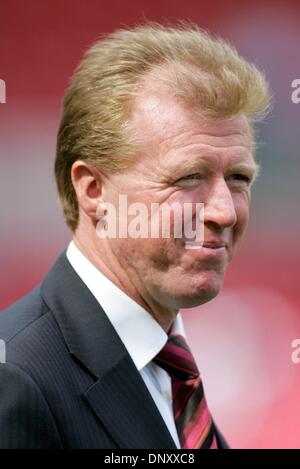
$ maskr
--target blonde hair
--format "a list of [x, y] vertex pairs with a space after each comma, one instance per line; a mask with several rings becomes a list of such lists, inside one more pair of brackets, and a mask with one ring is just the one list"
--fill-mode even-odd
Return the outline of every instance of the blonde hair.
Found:
[[148, 73], [159, 67], [169, 70], [168, 79], [164, 76], [162, 80], [168, 91], [207, 118], [212, 119], [230, 118], [242, 113], [251, 121], [258, 118], [266, 112], [271, 101], [267, 83], [262, 72], [253, 64], [240, 57], [234, 47], [220, 38], [215, 37], [193, 24], [181, 24], [175, 27], [168, 27], [150, 23], [130, 29], [118, 30], [99, 40], [87, 51], [81, 63], [75, 72], [63, 101], [63, 113], [58, 135], [55, 174], [59, 194], [67, 224], [72, 230], [76, 229], [78, 222], [78, 204], [71, 178], [71, 168], [74, 162], [79, 159], [95, 165], [102, 170], [117, 171], [126, 167], [130, 156], [134, 154], [135, 146], [127, 125], [130, 121], [130, 104], [141, 89]]

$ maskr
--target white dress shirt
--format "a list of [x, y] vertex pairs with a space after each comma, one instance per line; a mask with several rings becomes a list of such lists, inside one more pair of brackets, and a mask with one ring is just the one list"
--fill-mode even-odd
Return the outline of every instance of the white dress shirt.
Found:
[[[79, 276], [100, 304], [115, 329], [141, 375], [177, 447], [181, 448], [175, 424], [172, 407], [172, 391], [171, 378], [167, 372], [152, 362], [154, 358], [167, 342], [168, 337], [166, 333], [156, 320], [143, 308], [112, 282], [85, 257], [72, 240], [68, 247], [66, 255], [70, 263]], [[172, 332], [185, 336], [184, 326], [179, 312], [172, 327]]]

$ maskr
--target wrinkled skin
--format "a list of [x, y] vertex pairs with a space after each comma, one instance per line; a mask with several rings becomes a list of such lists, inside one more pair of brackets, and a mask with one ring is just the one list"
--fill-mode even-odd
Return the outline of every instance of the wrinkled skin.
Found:
[[[245, 231], [249, 219], [250, 197], [250, 187], [256, 172], [256, 165], [252, 153], [252, 139], [249, 125], [245, 116], [239, 115], [231, 119], [214, 121], [205, 120], [164, 92], [156, 93], [148, 92], [138, 98], [133, 108], [131, 125], [134, 132], [141, 142], [138, 152], [132, 157], [132, 163], [126, 170], [110, 175], [91, 172], [84, 163], [76, 162], [72, 170], [73, 183], [77, 193], [80, 213], [80, 222], [75, 234], [75, 242], [89, 259], [106, 275], [136, 301], [148, 310], [167, 331], [179, 309], [203, 304], [216, 296], [221, 289], [226, 269]], [[95, 232], [96, 215], [95, 208], [97, 203], [113, 202], [117, 206], [119, 193], [128, 195], [128, 203], [143, 202], [149, 209], [152, 202], [172, 204], [176, 202], [181, 205], [186, 202], [204, 202], [204, 244], [207, 248], [187, 250], [183, 239], [168, 238], [112, 239], [99, 240]]]

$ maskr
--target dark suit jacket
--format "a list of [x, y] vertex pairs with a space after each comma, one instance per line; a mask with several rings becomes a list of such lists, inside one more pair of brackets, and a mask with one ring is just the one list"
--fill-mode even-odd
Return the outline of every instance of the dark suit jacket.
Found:
[[[0, 448], [104, 448], [108, 449], [127, 448], [176, 448], [171, 436], [144, 382], [119, 337], [99, 304], [71, 266], [63, 252], [42, 283], [31, 292], [0, 315], [0, 338], [6, 341], [7, 363], [0, 364]], [[220, 447], [227, 447], [221, 435], [217, 432]]]

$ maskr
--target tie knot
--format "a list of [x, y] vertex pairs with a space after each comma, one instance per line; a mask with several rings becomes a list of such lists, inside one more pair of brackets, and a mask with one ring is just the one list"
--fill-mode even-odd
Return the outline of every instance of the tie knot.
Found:
[[163, 348], [156, 356], [153, 361], [168, 372], [172, 378], [180, 380], [188, 380], [193, 379], [199, 376], [199, 371], [192, 354], [184, 338], [178, 334], [171, 334], [169, 337], [167, 342]]

